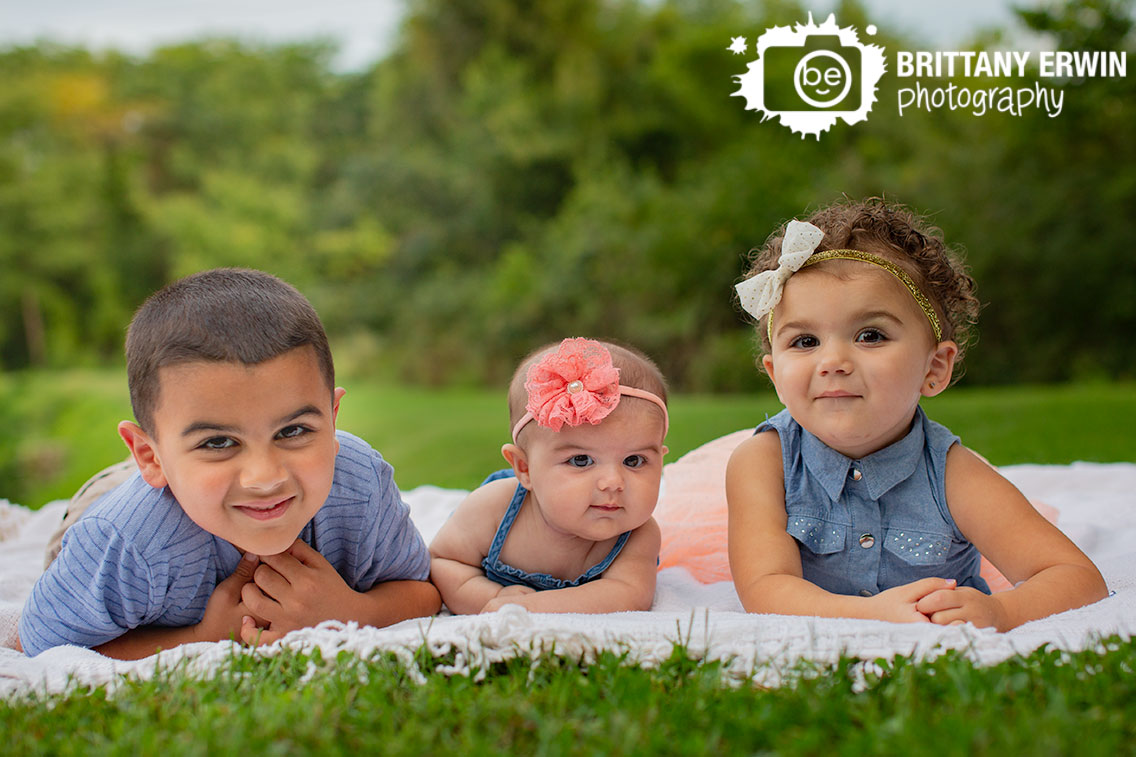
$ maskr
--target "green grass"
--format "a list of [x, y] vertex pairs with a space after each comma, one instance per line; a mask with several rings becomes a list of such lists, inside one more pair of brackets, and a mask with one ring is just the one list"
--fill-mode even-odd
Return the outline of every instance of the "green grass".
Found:
[[[70, 495], [94, 472], [125, 457], [126, 451], [116, 432], [117, 421], [132, 417], [123, 372], [112, 370], [0, 375], [0, 496], [33, 507]], [[924, 404], [930, 416], [951, 428], [966, 444], [997, 464], [1136, 461], [1136, 383], [990, 388], [956, 387]], [[364, 437], [395, 466], [397, 483], [405, 490], [423, 484], [466, 489], [476, 486], [487, 473], [505, 465], [498, 449], [509, 438], [502, 391], [475, 389], [431, 390], [355, 380], [345, 381], [348, 392], [341, 405], [339, 427]], [[750, 395], [718, 396], [676, 395], [671, 402], [670, 462], [710, 439], [754, 425], [782, 408], [772, 391]]]
[[0, 726], [7, 754], [367, 754], [607, 754], [966, 755], [1123, 755], [1136, 751], [1136, 642], [1111, 640], [1103, 650], [1070, 654], [1045, 650], [980, 669], [953, 651], [921, 665], [902, 658], [879, 662], [879, 669], [866, 675], [858, 663], [845, 659], [826, 669], [802, 669], [798, 684], [774, 689], [724, 683], [720, 664], [694, 661], [679, 650], [655, 670], [629, 666], [609, 652], [587, 666], [551, 656], [532, 666], [527, 659], [498, 664], [482, 682], [429, 672], [424, 683], [415, 683], [397, 662], [384, 656], [364, 662], [345, 654], [330, 663], [293, 653], [273, 658], [240, 655], [211, 680], [192, 680], [174, 671], [147, 681], [128, 681], [111, 696], [103, 689], [0, 703]]
[[[668, 754], [890, 754], [901, 755], [1136, 754], [1136, 641], [1113, 640], [1107, 650], [1073, 654], [1044, 651], [981, 669], [954, 652], [927, 664], [893, 659], [861, 691], [862, 670], [850, 660], [802, 675], [796, 684], [772, 690], [724, 681], [720, 665], [690, 660], [680, 653], [654, 671], [626, 665], [609, 653], [590, 666], [551, 656], [533, 669], [527, 659], [497, 665], [481, 683], [428, 671], [425, 683], [415, 683], [398, 663], [386, 658], [364, 661], [345, 656], [326, 663], [291, 653], [272, 658], [241, 654], [221, 675], [202, 681], [175, 670], [150, 681], [127, 681], [111, 694], [104, 688], [0, 702], [0, 724], [5, 754], [409, 753]], [[64, 374], [0, 375], [0, 496], [34, 505], [69, 494], [92, 472], [125, 456], [114, 425], [130, 415], [123, 377], [115, 371], [80, 371]], [[986, 389], [955, 388], [925, 405], [928, 412], [997, 464], [1136, 460], [1136, 385], [1117, 384]], [[507, 425], [500, 391], [430, 391], [352, 381], [341, 409], [340, 426], [363, 436], [393, 462], [403, 488], [428, 483], [468, 489], [497, 464]], [[772, 393], [741, 397], [676, 396], [672, 403], [671, 459], [710, 439], [749, 426], [781, 408]]]

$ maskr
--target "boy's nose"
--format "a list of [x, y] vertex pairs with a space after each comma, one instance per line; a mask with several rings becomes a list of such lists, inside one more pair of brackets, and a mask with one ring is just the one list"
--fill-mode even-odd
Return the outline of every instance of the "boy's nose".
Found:
[[286, 477], [286, 471], [278, 457], [272, 450], [258, 453], [250, 453], [241, 472], [241, 484], [245, 489], [260, 491], [272, 491], [281, 485]]

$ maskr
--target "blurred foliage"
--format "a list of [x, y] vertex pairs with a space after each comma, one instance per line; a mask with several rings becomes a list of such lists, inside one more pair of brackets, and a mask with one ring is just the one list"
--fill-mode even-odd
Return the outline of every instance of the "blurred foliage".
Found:
[[[574, 0], [451, 2], [415, 0], [389, 55], [364, 72], [335, 73], [327, 43], [262, 45], [214, 39], [163, 48], [141, 58], [41, 44], [0, 51], [0, 370], [99, 364], [118, 356], [129, 315], [149, 292], [188, 272], [221, 265], [253, 266], [284, 276], [310, 296], [353, 370], [422, 383], [501, 382], [518, 356], [544, 341], [580, 334], [628, 340], [656, 356], [675, 385], [690, 390], [744, 390], [758, 386], [750, 337], [730, 299], [746, 257], [782, 221], [842, 196], [888, 195], [931, 213], [951, 241], [964, 242], [985, 303], [980, 343], [968, 358], [968, 381], [982, 383], [1136, 376], [1136, 167], [1136, 87], [1132, 78], [1059, 81], [1066, 94], [1062, 115], [911, 111], [901, 119], [893, 111], [898, 80], [888, 73], [870, 121], [807, 140], [744, 109], [734, 80], [749, 59], [725, 51], [731, 38], [806, 18], [797, 2]], [[1133, 50], [1131, 2], [1081, 0], [1020, 13], [1021, 22], [1059, 49]], [[855, 2], [842, 2], [837, 21], [864, 28], [870, 19]], [[880, 33], [876, 40], [891, 50], [920, 44]], [[975, 44], [993, 47], [1008, 44], [994, 31]]]

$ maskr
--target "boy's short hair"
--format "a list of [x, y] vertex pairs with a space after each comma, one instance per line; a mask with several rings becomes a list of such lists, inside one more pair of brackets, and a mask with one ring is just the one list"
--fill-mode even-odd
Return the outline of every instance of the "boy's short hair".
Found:
[[[956, 364], [960, 364], [974, 334], [980, 303], [975, 293], [975, 282], [968, 272], [961, 253], [946, 244], [940, 229], [904, 205], [879, 198], [869, 198], [864, 200], [847, 200], [819, 209], [804, 220], [820, 228], [825, 234], [815, 252], [835, 249], [854, 249], [879, 255], [899, 266], [931, 301], [942, 325], [942, 339], [955, 341], [959, 348]], [[754, 256], [746, 278], [777, 267], [787, 223], [776, 230]], [[758, 325], [762, 351], [768, 353], [770, 349], [764, 319]]]
[[154, 293], [141, 305], [130, 323], [126, 341], [127, 373], [132, 406], [137, 423], [148, 433], [154, 434], [153, 414], [159, 402], [159, 371], [162, 367], [189, 362], [228, 362], [254, 366], [302, 346], [312, 346], [330, 394], [334, 389], [334, 367], [327, 338], [318, 315], [307, 299], [293, 286], [271, 274], [249, 269], [219, 268], [187, 276]]
[[[632, 387], [650, 392], [658, 396], [665, 404], [668, 402], [666, 381], [661, 371], [652, 359], [634, 347], [606, 341], [596, 340], [610, 352], [613, 365], [620, 371], [619, 382], [621, 386]], [[527, 355], [519, 364], [510, 383], [508, 395], [509, 417], [509, 427], [511, 430], [525, 413], [528, 397], [525, 384], [530, 366], [549, 352], [555, 351], [559, 347], [560, 341], [541, 346]]]

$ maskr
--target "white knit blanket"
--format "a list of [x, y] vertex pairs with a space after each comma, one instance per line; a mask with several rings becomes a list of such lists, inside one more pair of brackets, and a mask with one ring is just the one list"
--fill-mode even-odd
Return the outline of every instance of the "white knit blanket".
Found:
[[[922, 659], [956, 649], [978, 664], [990, 664], [1046, 646], [1073, 651], [1094, 647], [1101, 638], [1117, 635], [1127, 638], [1136, 633], [1136, 464], [1102, 464], [1077, 463], [1069, 466], [1014, 465], [1000, 470], [1028, 496], [1055, 506], [1060, 512], [1058, 524], [1100, 567], [1113, 595], [1093, 605], [1039, 620], [1002, 634], [967, 625], [950, 627], [870, 621], [744, 614], [731, 583], [699, 584], [681, 567], [662, 570], [652, 611], [602, 615], [532, 614], [514, 605], [484, 616], [446, 616], [408, 621], [383, 629], [331, 622], [293, 633], [257, 653], [273, 654], [282, 649], [309, 650], [319, 646], [323, 659], [333, 659], [340, 649], [361, 654], [392, 652], [418, 677], [423, 655], [414, 656], [424, 645], [436, 658], [428, 664], [446, 673], [479, 675], [493, 662], [551, 652], [588, 662], [604, 649], [626, 654], [628, 662], [651, 666], [669, 657], [677, 643], [695, 658], [721, 661], [726, 677], [774, 686], [794, 678], [804, 661], [827, 666], [845, 655], [867, 661], [901, 655]], [[52, 503], [35, 512], [0, 499], [0, 696], [29, 691], [56, 692], [78, 685], [115, 685], [123, 675], [149, 677], [158, 668], [180, 665], [191, 674], [208, 675], [232, 655], [231, 642], [191, 644], [135, 662], [115, 661], [83, 648], [60, 646], [31, 659], [12, 649], [20, 609], [40, 571], [44, 546], [60, 518], [65, 503]], [[465, 493], [423, 486], [405, 494], [415, 522], [428, 541]]]

